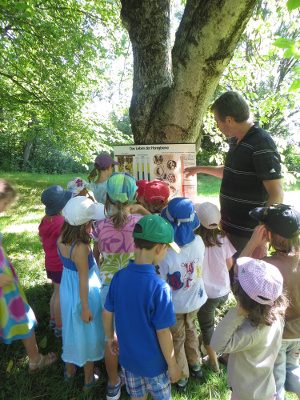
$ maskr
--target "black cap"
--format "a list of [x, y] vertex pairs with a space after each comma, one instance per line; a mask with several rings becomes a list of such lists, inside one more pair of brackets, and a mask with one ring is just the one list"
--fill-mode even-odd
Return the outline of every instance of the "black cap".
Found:
[[258, 207], [250, 211], [249, 214], [251, 217], [261, 222], [266, 225], [275, 233], [285, 238], [289, 239], [298, 234], [300, 227], [300, 213], [293, 206], [282, 204], [274, 204], [269, 207]]

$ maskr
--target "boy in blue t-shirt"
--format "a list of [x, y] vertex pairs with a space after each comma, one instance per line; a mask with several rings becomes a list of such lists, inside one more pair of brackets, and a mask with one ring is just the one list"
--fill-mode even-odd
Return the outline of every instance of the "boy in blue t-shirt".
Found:
[[[130, 261], [128, 266], [115, 274], [112, 280], [103, 311], [103, 323], [110, 350], [114, 354], [119, 354], [119, 361], [125, 377], [127, 391], [132, 398], [146, 399], [149, 392], [154, 399], [167, 400], [171, 399], [171, 384], [177, 381], [181, 375], [181, 371], [178, 366], [175, 359], [172, 337], [169, 327], [175, 324], [176, 320], [169, 285], [156, 275], [155, 267], [165, 256], [170, 245], [175, 251], [181, 251], [173, 241], [174, 239], [173, 229], [170, 223], [157, 215], [146, 215], [136, 224], [133, 233], [134, 240], [137, 248], [136, 258]], [[114, 315], [117, 335], [114, 333], [113, 324]]]

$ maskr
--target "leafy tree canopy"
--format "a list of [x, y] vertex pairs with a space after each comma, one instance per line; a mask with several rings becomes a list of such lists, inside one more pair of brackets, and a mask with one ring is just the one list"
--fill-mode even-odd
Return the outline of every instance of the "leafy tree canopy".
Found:
[[[260, 122], [263, 128], [269, 131], [277, 143], [282, 156], [284, 171], [286, 168], [285, 155], [299, 152], [299, 139], [300, 91], [290, 91], [289, 89], [299, 68], [299, 60], [295, 57], [288, 58], [283, 57], [284, 49], [273, 46], [275, 37], [283, 37], [288, 41], [296, 40], [300, 29], [300, 15], [299, 10], [289, 13], [285, 0], [270, 0], [259, 2], [242, 36], [232, 59], [223, 75], [212, 101], [226, 90], [235, 90], [240, 91], [250, 104], [255, 120]], [[212, 156], [208, 159], [204, 159], [200, 154], [200, 162], [214, 162], [221, 165], [224, 161], [224, 156], [227, 146], [223, 136], [216, 128], [211, 114], [207, 113], [204, 124], [204, 135], [201, 145], [206, 152]], [[293, 163], [290, 170], [296, 170]]]
[[120, 25], [119, 10], [114, 1], [99, 0], [95, 1], [83, 0], [51, 0], [42, 2], [38, 0], [0, 0], [0, 67], [0, 130], [8, 132], [12, 127], [23, 132], [23, 138], [32, 139], [38, 135], [47, 134], [62, 145], [65, 141], [80, 153], [85, 153], [90, 146], [94, 131], [82, 112], [83, 106], [96, 95], [101, 96], [108, 79], [105, 71], [123, 51], [126, 35]]

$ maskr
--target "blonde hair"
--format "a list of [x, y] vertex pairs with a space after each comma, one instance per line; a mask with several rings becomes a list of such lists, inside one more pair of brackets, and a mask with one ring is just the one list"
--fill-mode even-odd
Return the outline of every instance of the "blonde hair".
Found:
[[219, 238], [222, 238], [226, 236], [226, 233], [218, 227], [214, 229], [209, 229], [205, 227], [201, 225], [193, 232], [198, 235], [200, 235], [204, 243], [205, 247], [212, 247], [216, 245], [221, 248], [222, 244], [219, 240]]
[[[127, 216], [123, 211], [128, 202], [122, 203], [118, 201], [114, 202], [111, 201], [108, 194], [106, 194], [105, 208], [104, 212], [106, 217], [112, 220], [115, 229], [120, 229], [126, 224], [127, 220]], [[110, 211], [112, 205], [116, 206], [118, 210], [115, 214], [109, 215], [109, 211]]]
[[271, 235], [271, 239], [269, 245], [269, 249], [273, 255], [279, 252], [287, 254], [295, 255], [299, 256], [300, 244], [299, 231], [291, 238], [285, 238], [275, 233], [267, 226], [266, 227], [268, 231], [269, 231]]

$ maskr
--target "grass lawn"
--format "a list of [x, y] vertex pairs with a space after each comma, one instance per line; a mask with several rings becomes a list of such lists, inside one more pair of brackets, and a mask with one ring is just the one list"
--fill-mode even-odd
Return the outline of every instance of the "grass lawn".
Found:
[[[61, 340], [54, 337], [48, 329], [49, 315], [48, 303], [52, 292], [52, 287], [46, 277], [44, 266], [44, 253], [38, 237], [38, 226], [44, 214], [44, 207], [40, 200], [41, 193], [47, 186], [58, 184], [65, 188], [68, 182], [75, 175], [45, 175], [20, 173], [14, 174], [0, 172], [0, 177], [8, 180], [18, 192], [19, 199], [9, 211], [0, 215], [0, 230], [3, 235], [3, 246], [10, 258], [16, 270], [18, 276], [24, 288], [29, 302], [35, 313], [39, 323], [36, 332], [37, 339], [40, 350], [43, 354], [53, 351], [61, 353]], [[0, 344], [1, 361], [0, 366], [0, 399], [10, 400], [41, 399], [73, 399], [105, 399], [105, 389], [107, 381], [107, 376], [103, 362], [97, 363], [103, 373], [99, 383], [87, 393], [83, 393], [82, 389], [84, 381], [83, 369], [79, 370], [75, 379], [71, 383], [63, 381], [63, 364], [60, 360], [52, 367], [35, 374], [28, 374], [26, 354], [20, 340], [8, 345]], [[220, 375], [216, 375], [203, 367], [203, 378], [199, 380], [191, 379], [186, 394], [182, 395], [173, 390], [173, 399], [218, 399], [223, 400], [231, 398], [227, 383], [226, 368], [222, 366]], [[208, 200], [217, 203], [220, 184], [220, 179], [203, 175], [198, 180], [198, 189], [199, 201]], [[296, 205], [296, 195], [299, 199], [299, 184], [286, 193], [285, 202]], [[130, 399], [124, 388], [120, 399]], [[293, 395], [288, 395], [287, 399], [297, 399]]]

